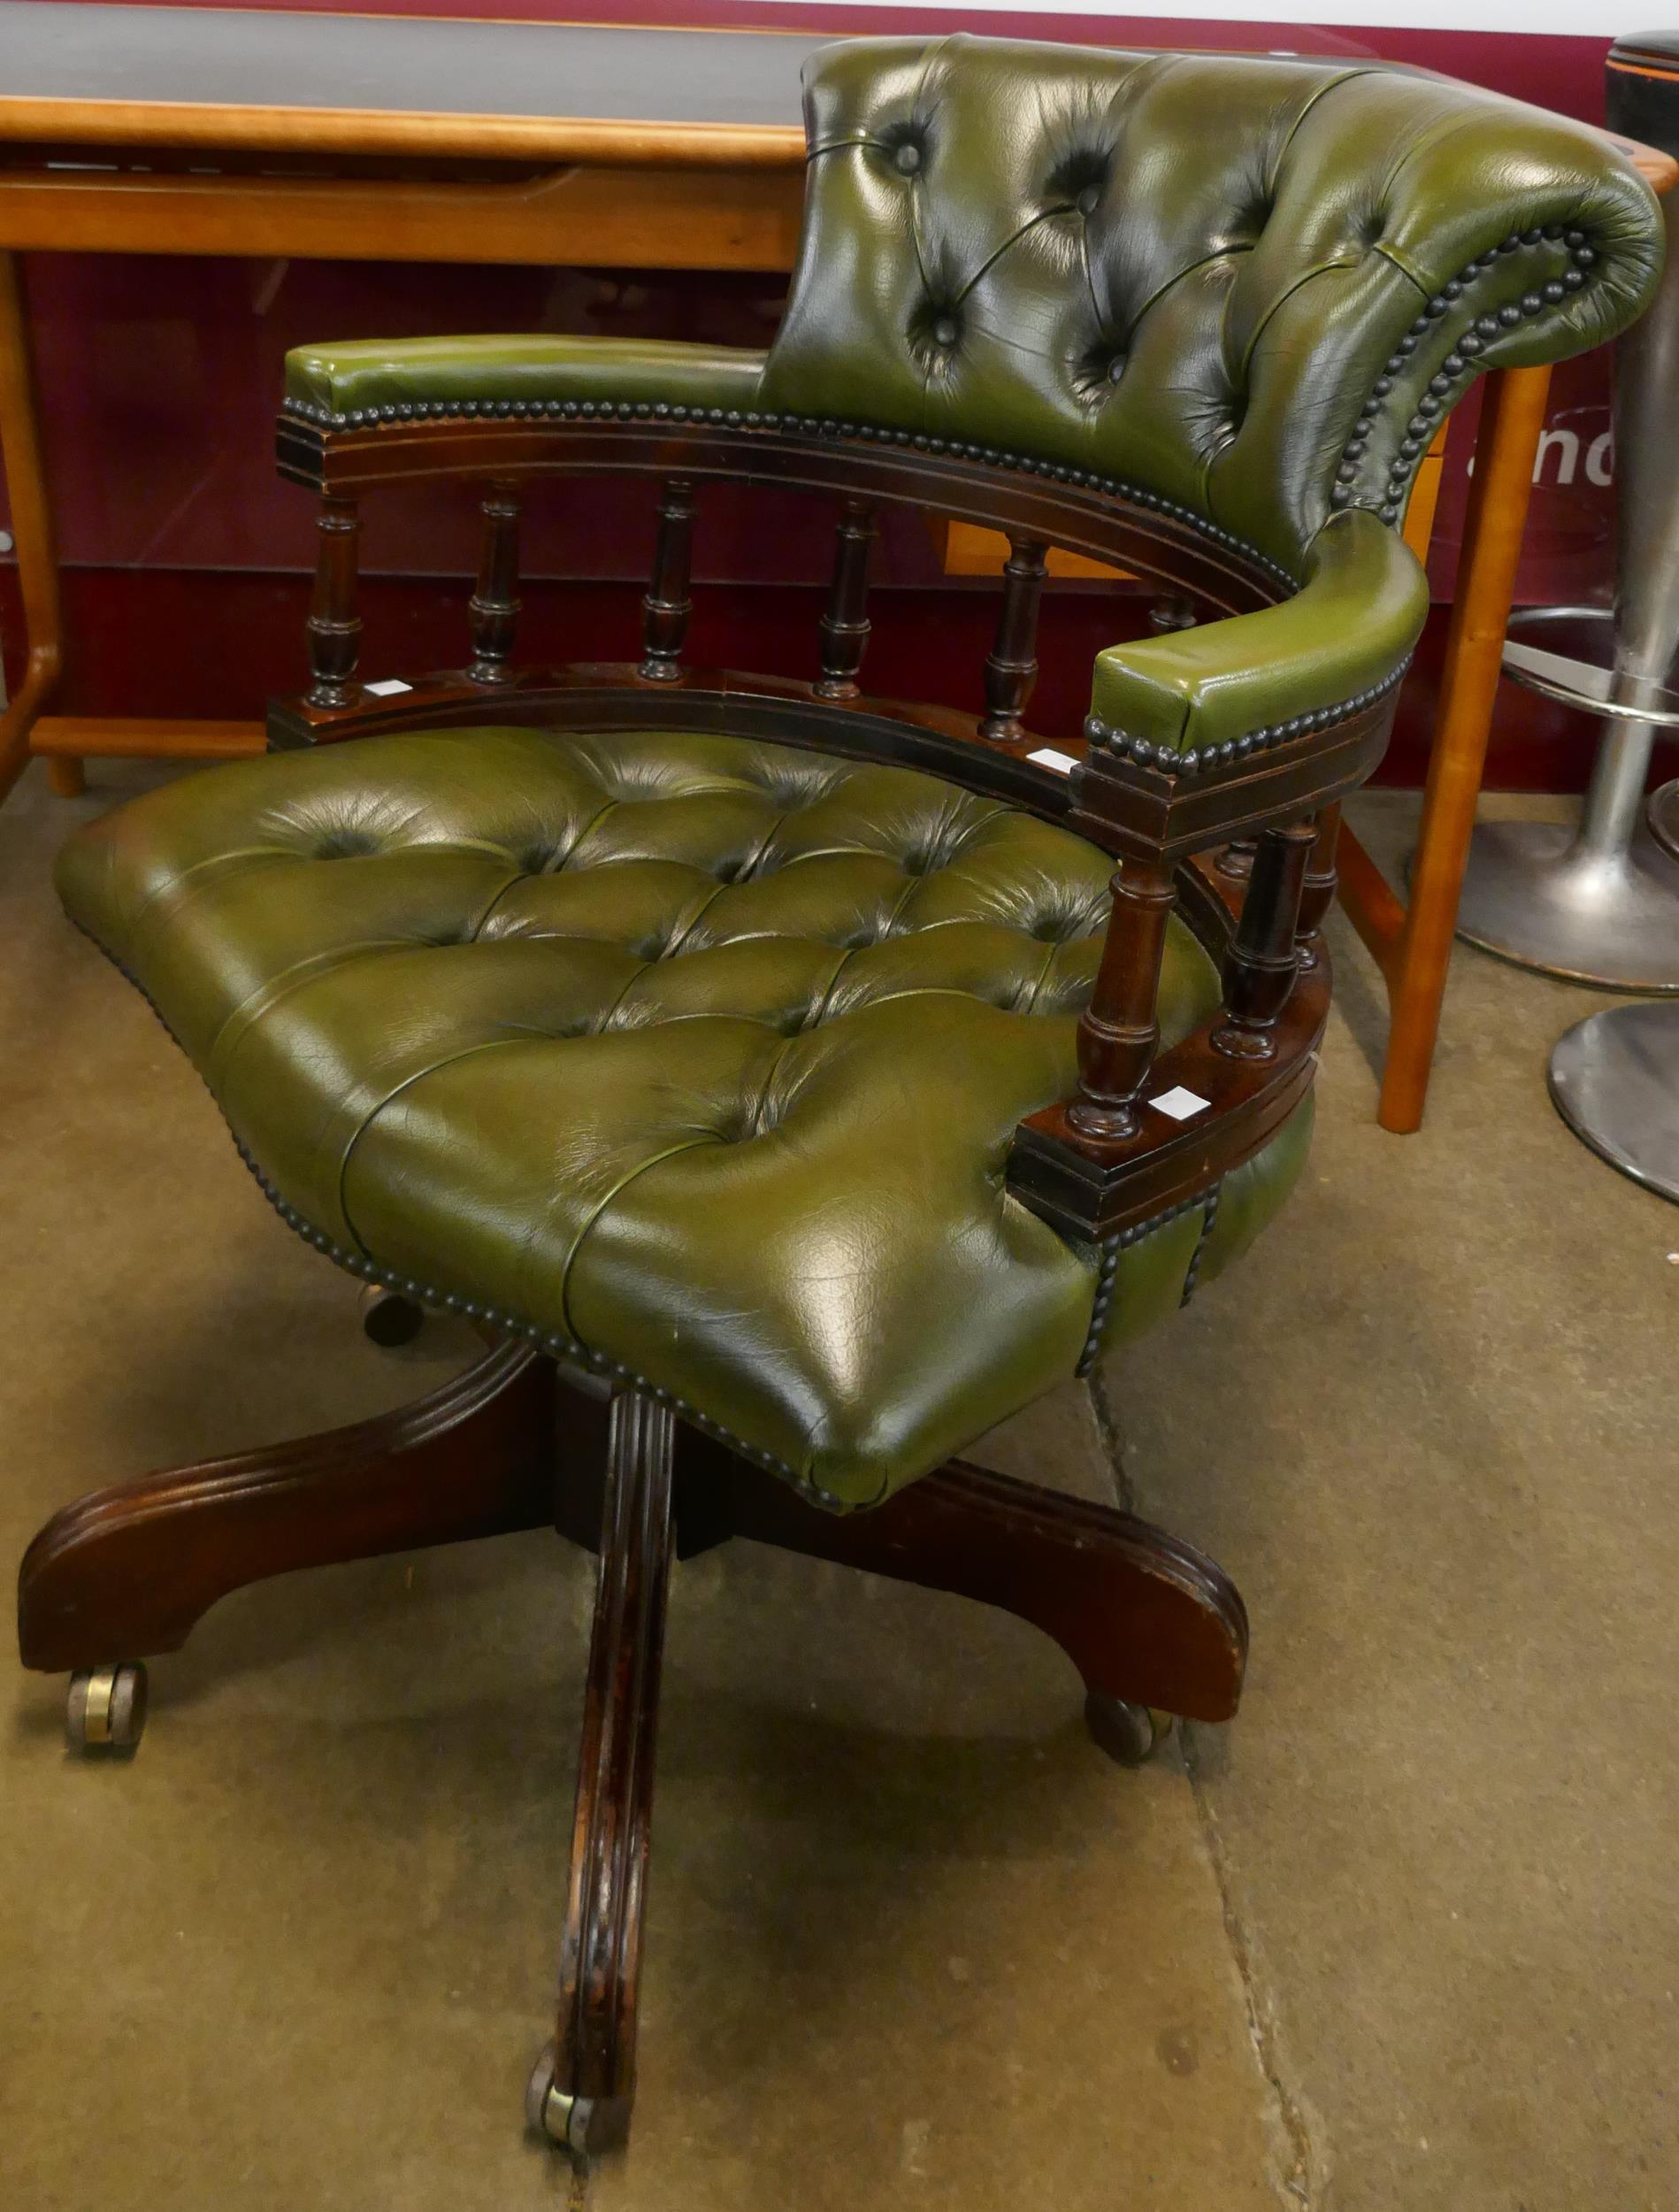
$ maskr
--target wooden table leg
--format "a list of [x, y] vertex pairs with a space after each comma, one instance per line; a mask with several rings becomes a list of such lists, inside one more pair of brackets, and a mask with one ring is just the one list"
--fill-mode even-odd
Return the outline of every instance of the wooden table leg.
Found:
[[1548, 365], [1494, 373], [1487, 380], [1408, 910], [1389, 972], [1391, 1025], [1377, 1120], [1388, 1131], [1409, 1134], [1421, 1125], [1461, 886], [1474, 821], [1550, 379]]
[[[27, 656], [25, 677], [15, 698], [0, 716], [0, 799], [4, 797], [28, 762], [31, 729], [58, 682], [62, 665], [62, 623], [58, 568], [40, 441], [31, 349], [17, 256], [0, 250], [0, 439], [24, 609]], [[68, 757], [53, 763], [50, 771], [55, 789], [73, 794], [82, 787], [80, 761]]]

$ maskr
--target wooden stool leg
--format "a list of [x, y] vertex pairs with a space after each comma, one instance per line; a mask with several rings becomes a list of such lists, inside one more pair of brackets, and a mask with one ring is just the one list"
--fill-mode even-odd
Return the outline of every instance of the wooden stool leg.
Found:
[[[49, 702], [61, 672], [64, 650], [59, 581], [35, 398], [35, 385], [24, 296], [16, 256], [0, 250], [0, 457], [4, 462], [27, 641], [26, 672], [16, 695], [0, 712], [0, 799], [28, 763], [32, 726]], [[66, 792], [71, 773], [80, 774], [80, 762], [65, 759], [63, 777], [50, 770], [54, 791]]]
[[634, 2084], [637, 1995], [666, 1594], [672, 1551], [674, 1416], [648, 1392], [630, 1388], [614, 1396], [609, 1429], [607, 1480], [576, 1804], [556, 2041], [540, 2057], [527, 2090], [526, 2112], [533, 2125], [581, 2155], [620, 2147], [628, 2136]]
[[178, 1648], [212, 1602], [242, 1586], [294, 1570], [554, 1523], [553, 1363], [523, 1345], [502, 1348], [411, 1407], [326, 1434], [165, 1472], [90, 1494], [56, 1514], [29, 1545], [19, 1574], [19, 1638], [23, 1665], [45, 1671], [97, 1669]]
[[1545, 419], [1551, 370], [1544, 366], [1493, 373], [1487, 380], [1437, 722], [1404, 935], [1391, 980], [1391, 1024], [1377, 1120], [1388, 1131], [1408, 1134], [1421, 1126], [1463, 876], [1468, 856], [1530, 492], [1535, 455]]

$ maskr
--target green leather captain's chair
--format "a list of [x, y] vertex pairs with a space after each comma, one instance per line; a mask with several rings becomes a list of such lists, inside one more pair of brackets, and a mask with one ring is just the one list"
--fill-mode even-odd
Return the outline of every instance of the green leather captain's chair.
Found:
[[[622, 2137], [632, 2088], [634, 1993], [668, 1562], [737, 1533], [976, 1596], [1046, 1629], [1079, 1668], [1097, 1740], [1134, 1757], [1153, 1740], [1152, 1709], [1216, 1721], [1234, 1710], [1247, 1633], [1239, 1598], [1211, 1561], [1131, 1517], [983, 1472], [955, 1455], [990, 1426], [1170, 1314], [1250, 1245], [1301, 1171], [1330, 979], [1322, 940], [1340, 800], [1378, 760], [1427, 596], [1399, 528], [1415, 464], [1478, 369], [1558, 359], [1614, 336], [1651, 296], [1661, 231], [1648, 188], [1597, 134], [1464, 87], [1358, 64], [1103, 52], [952, 38], [837, 45], [807, 70], [809, 170], [802, 245], [784, 322], [767, 354], [557, 338], [381, 339], [294, 354], [280, 425], [281, 468], [323, 498], [308, 693], [272, 710], [271, 757], [179, 780], [77, 834], [58, 876], [71, 915], [146, 994], [196, 1065], [281, 1219], [387, 1300], [462, 1310], [493, 1340], [480, 1366], [397, 1419], [83, 1499], [42, 1530], [21, 1577], [25, 1663], [70, 1671], [77, 1741], [134, 1740], [144, 1654], [174, 1647], [217, 1596], [280, 1569], [509, 1528], [556, 1525], [602, 1556], [557, 2034], [532, 2082], [533, 2121], [579, 2149]], [[833, 583], [809, 681], [692, 672], [683, 662], [696, 487], [721, 478], [832, 495], [839, 517]], [[640, 664], [519, 671], [512, 663], [519, 498], [537, 478], [652, 476], [660, 515]], [[981, 718], [862, 694], [870, 518], [890, 501], [1000, 526], [1012, 541]], [[356, 526], [363, 495], [438, 472], [487, 487], [467, 669], [365, 687], [356, 676]], [[1046, 748], [1025, 728], [1037, 601], [1052, 543], [1115, 563], [1192, 602], [1196, 624], [1099, 655], [1084, 741]]]

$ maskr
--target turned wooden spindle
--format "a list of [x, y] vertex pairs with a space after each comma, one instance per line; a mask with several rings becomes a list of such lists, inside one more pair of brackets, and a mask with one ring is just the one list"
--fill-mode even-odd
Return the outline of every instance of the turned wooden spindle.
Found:
[[985, 664], [985, 685], [987, 710], [979, 725], [981, 736], [994, 742], [1016, 742], [1024, 733], [1022, 718], [1037, 675], [1036, 632], [1039, 603], [1046, 572], [1045, 541], [1010, 535], [1011, 553], [1003, 569], [1003, 593], [994, 644]]
[[860, 498], [846, 498], [837, 526], [834, 567], [827, 606], [820, 619], [821, 677], [813, 688], [819, 696], [838, 700], [856, 697], [859, 688], [856, 680], [871, 626], [865, 612], [870, 552], [876, 534], [872, 503]]
[[1230, 881], [1246, 882], [1250, 879], [1258, 846], [1258, 838], [1247, 837], [1232, 839], [1215, 854], [1213, 864], [1217, 873]]
[[643, 602], [644, 659], [640, 672], [648, 681], [674, 681], [681, 676], [680, 656], [691, 616], [690, 580], [693, 524], [695, 511], [691, 480], [672, 477], [663, 487], [652, 581]]
[[1155, 634], [1167, 634], [1198, 626], [1198, 617], [1194, 602], [1185, 594], [1167, 592], [1161, 594], [1149, 603], [1148, 615], [1149, 626]]
[[1238, 925], [1225, 960], [1223, 977], [1225, 1018], [1209, 1039], [1214, 1048], [1229, 1057], [1263, 1060], [1275, 1056], [1274, 1026], [1286, 1003], [1299, 971], [1300, 958], [1296, 938], [1306, 870], [1319, 834], [1316, 823], [1309, 819], [1285, 827], [1269, 829], [1261, 834]]
[[1067, 1119], [1077, 1132], [1092, 1137], [1123, 1138], [1135, 1134], [1140, 1118], [1140, 1099], [1161, 1041], [1156, 1010], [1161, 965], [1175, 894], [1171, 868], [1160, 863], [1129, 862], [1112, 879], [1113, 905], [1100, 967], [1089, 1004], [1080, 1020], [1077, 1035], [1078, 1084]]
[[350, 683], [358, 658], [362, 626], [356, 610], [359, 508], [354, 500], [326, 499], [317, 517], [318, 557], [310, 612], [305, 623], [311, 684], [306, 696], [309, 705], [329, 709], [346, 708], [353, 703], [358, 688]]
[[510, 486], [492, 486], [480, 505], [483, 522], [477, 585], [468, 604], [473, 655], [468, 673], [475, 682], [492, 684], [506, 681], [520, 606], [517, 594], [518, 534], [521, 504]]
[[1340, 827], [1341, 806], [1338, 801], [1324, 808], [1315, 818], [1315, 836], [1305, 872], [1296, 935], [1301, 969], [1315, 967], [1318, 956], [1312, 942], [1322, 928], [1338, 887], [1336, 856]]

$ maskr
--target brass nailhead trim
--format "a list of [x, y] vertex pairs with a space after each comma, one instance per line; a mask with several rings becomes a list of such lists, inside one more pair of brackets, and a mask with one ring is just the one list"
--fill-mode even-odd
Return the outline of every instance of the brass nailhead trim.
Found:
[[1180, 1310], [1190, 1303], [1197, 1286], [1203, 1255], [1217, 1220], [1223, 1186], [1222, 1181], [1215, 1185], [1207, 1200], [1202, 1228], [1191, 1258], [1180, 1302]]
[[1258, 726], [1240, 738], [1182, 752], [1131, 737], [1092, 714], [1084, 725], [1090, 747], [1146, 764], [1157, 765], [1169, 773], [1193, 776], [1330, 726], [1374, 704], [1397, 687], [1408, 672], [1413, 657], [1410, 653], [1380, 681], [1330, 706], [1307, 712], [1275, 725]]
[[[1383, 521], [1395, 526], [1400, 520], [1410, 480], [1434, 436], [1438, 419], [1446, 411], [1453, 386], [1474, 371], [1475, 360], [1493, 339], [1558, 305], [1584, 286], [1599, 254], [1584, 231], [1556, 223], [1513, 234], [1470, 261], [1430, 300], [1384, 366], [1361, 411], [1361, 419], [1342, 453], [1330, 497], [1331, 506], [1374, 505]], [[1571, 265], [1563, 273], [1476, 319], [1459, 336], [1415, 405], [1379, 501], [1355, 501], [1353, 490], [1374, 419], [1384, 412], [1394, 388], [1422, 338], [1451, 311], [1476, 279], [1518, 251], [1560, 243], [1568, 249]]]
[[1094, 1364], [1109, 1315], [1121, 1253], [1198, 1207], [1206, 1209], [1207, 1215], [1200, 1239], [1192, 1256], [1183, 1302], [1187, 1302], [1188, 1294], [1217, 1204], [1222, 1180], [1208, 1192], [1200, 1192], [1102, 1240], [1091, 1324], [1075, 1370], [1076, 1377], [1084, 1377]]

